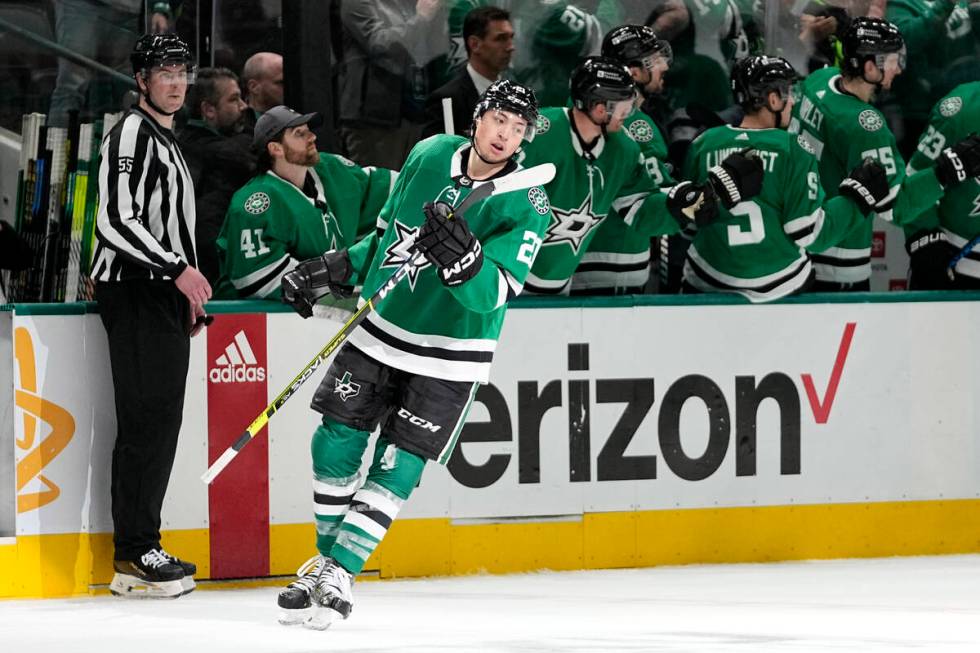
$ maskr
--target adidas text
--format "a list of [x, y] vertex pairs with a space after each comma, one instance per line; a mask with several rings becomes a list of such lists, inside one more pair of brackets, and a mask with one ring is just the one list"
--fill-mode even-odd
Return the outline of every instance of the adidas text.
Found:
[[230, 365], [222, 368], [214, 368], [209, 371], [209, 382], [216, 383], [257, 382], [266, 381], [266, 372], [264, 368], [253, 366], [240, 366]]

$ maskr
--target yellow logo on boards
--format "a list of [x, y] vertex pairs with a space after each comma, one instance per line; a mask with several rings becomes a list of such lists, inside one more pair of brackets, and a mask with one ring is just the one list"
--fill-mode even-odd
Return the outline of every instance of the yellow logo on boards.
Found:
[[[28, 452], [16, 465], [17, 512], [22, 513], [38, 509], [56, 500], [60, 494], [60, 487], [40, 472], [67, 446], [73, 436], [75, 428], [75, 422], [71, 414], [60, 406], [41, 397], [38, 393], [34, 343], [26, 327], [18, 327], [14, 332], [14, 353], [19, 372], [20, 387], [15, 388], [15, 405], [23, 411], [23, 438], [15, 441], [17, 448]], [[32, 492], [22, 492], [28, 483], [36, 478], [45, 488]], [[50, 426], [50, 432], [34, 446], [40, 435], [39, 421]]]

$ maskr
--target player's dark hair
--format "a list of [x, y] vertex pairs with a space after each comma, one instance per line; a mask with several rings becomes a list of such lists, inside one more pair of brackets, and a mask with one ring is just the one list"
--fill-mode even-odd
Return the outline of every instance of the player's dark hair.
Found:
[[493, 6], [484, 6], [472, 10], [465, 15], [463, 26], [463, 40], [468, 58], [470, 54], [470, 47], [468, 42], [469, 36], [476, 36], [481, 39], [485, 37], [490, 23], [493, 21], [510, 21], [510, 14], [508, 10]]
[[224, 79], [230, 79], [238, 83], [238, 77], [231, 69], [220, 67], [205, 67], [197, 71], [195, 84], [189, 87], [186, 96], [185, 102], [190, 118], [199, 119], [203, 117], [201, 111], [201, 103], [205, 101], [216, 106], [220, 100], [220, 95], [218, 89], [218, 81]]
[[264, 174], [272, 169], [273, 165], [273, 159], [267, 147], [268, 143], [276, 142], [281, 143], [285, 132], [285, 129], [278, 134], [270, 138], [265, 145], [255, 149], [257, 155], [256, 168], [256, 174]]

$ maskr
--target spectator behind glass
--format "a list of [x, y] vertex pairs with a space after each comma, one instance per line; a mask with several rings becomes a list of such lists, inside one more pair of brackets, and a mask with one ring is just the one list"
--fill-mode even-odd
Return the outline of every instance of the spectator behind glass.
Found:
[[231, 196], [254, 174], [256, 156], [250, 147], [250, 136], [243, 132], [247, 106], [242, 99], [237, 76], [227, 68], [203, 68], [197, 74], [196, 84], [189, 89], [185, 105], [189, 115], [188, 123], [177, 133], [179, 143], [194, 182], [196, 193], [196, 216], [195, 237], [199, 268], [213, 285], [217, 280], [220, 266], [215, 246]]
[[480, 95], [509, 67], [514, 48], [514, 30], [511, 24], [509, 12], [497, 7], [487, 6], [472, 10], [465, 17], [463, 28], [464, 43], [467, 55], [467, 64], [453, 79], [431, 93], [426, 103], [427, 123], [423, 131], [424, 138], [444, 131], [443, 98], [452, 99], [453, 132], [464, 137], [469, 135], [473, 111]]
[[340, 8], [343, 36], [343, 58], [339, 65], [338, 113], [343, 144], [349, 156], [362, 165], [373, 165], [396, 169], [401, 167], [409, 151], [420, 138], [425, 117], [424, 102], [431, 90], [426, 65], [440, 54], [447, 39], [442, 0], [345, 0]]
[[933, 2], [922, 0], [889, 0], [887, 4], [887, 16], [901, 31], [906, 41], [908, 52], [908, 67], [904, 75], [896, 81], [886, 102], [897, 105], [899, 111], [888, 111], [902, 154], [907, 157], [914, 151], [919, 137], [927, 122], [933, 105], [956, 85], [980, 79], [980, 3], [975, 0], [937, 0]]
[[[131, 47], [139, 32], [143, 0], [60, 0], [53, 3], [55, 14], [55, 32], [58, 44], [78, 54], [104, 64], [125, 74], [129, 74], [129, 58]], [[69, 111], [87, 109], [80, 117], [83, 121], [101, 117], [102, 113], [119, 110], [115, 102], [126, 88], [112, 90], [114, 85], [104, 81], [98, 88], [90, 88], [95, 76], [91, 70], [62, 57], [58, 61], [58, 74], [49, 110], [48, 126], [67, 127]], [[153, 3], [150, 21], [156, 31], [166, 31], [169, 27], [170, 6], [167, 2]]]
[[283, 63], [282, 55], [271, 52], [258, 52], [247, 59], [244, 65], [242, 73], [242, 85], [248, 107], [245, 116], [245, 123], [246, 131], [251, 134], [258, 118], [272, 107], [282, 105], [284, 98]]

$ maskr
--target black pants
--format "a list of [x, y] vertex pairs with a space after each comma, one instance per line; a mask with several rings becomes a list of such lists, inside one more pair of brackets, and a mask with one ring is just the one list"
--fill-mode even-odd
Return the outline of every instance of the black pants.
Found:
[[102, 321], [107, 332], [117, 420], [117, 434], [112, 456], [111, 499], [116, 560], [134, 560], [159, 544], [162, 506], [174, 460], [182, 416], [190, 346], [187, 325], [189, 310], [188, 302], [171, 281], [129, 281], [97, 284], [96, 295]]

